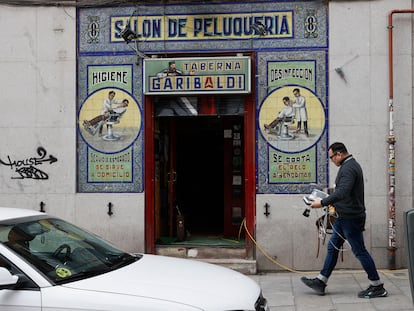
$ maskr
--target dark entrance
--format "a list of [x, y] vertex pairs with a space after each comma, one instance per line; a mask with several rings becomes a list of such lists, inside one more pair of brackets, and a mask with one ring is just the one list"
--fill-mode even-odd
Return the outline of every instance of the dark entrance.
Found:
[[176, 156], [176, 202], [179, 208], [185, 217], [186, 227], [192, 234], [223, 234], [223, 155], [222, 118], [212, 117], [199, 117], [197, 118], [180, 118], [172, 121], [176, 127], [176, 142], [175, 146]]
[[159, 98], [155, 101], [155, 139], [154, 143], [155, 165], [159, 178], [155, 185], [155, 216], [156, 240], [163, 237], [177, 238], [177, 219], [179, 215], [184, 216], [186, 236], [209, 236], [236, 237], [244, 215], [243, 158], [243, 97], [232, 96], [206, 99], [194, 98], [187, 99], [187, 105], [179, 107], [181, 99]]

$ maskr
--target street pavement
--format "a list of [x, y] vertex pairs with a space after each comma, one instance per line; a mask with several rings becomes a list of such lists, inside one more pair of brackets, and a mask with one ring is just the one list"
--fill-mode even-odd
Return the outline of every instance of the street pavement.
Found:
[[318, 271], [312, 272], [281, 272], [261, 273], [249, 276], [253, 279], [260, 285], [267, 300], [271, 311], [351, 311], [373, 311], [377, 310], [392, 311], [414, 311], [414, 306], [410, 286], [409, 275], [408, 270], [380, 270], [380, 276], [388, 293], [388, 297], [382, 298], [365, 299], [357, 297], [358, 292], [365, 289], [369, 286], [368, 280], [364, 271], [350, 270], [335, 270], [329, 280], [324, 296], [319, 296], [314, 291], [303, 284], [300, 279], [302, 275], [311, 278], [318, 276]]

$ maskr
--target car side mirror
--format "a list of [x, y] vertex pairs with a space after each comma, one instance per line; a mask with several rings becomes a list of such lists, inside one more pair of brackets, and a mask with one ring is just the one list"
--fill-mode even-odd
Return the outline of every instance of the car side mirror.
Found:
[[0, 289], [10, 288], [10, 286], [15, 286], [17, 283], [19, 279], [20, 278], [16, 275], [12, 275], [10, 272], [10, 271], [3, 267], [0, 267]]

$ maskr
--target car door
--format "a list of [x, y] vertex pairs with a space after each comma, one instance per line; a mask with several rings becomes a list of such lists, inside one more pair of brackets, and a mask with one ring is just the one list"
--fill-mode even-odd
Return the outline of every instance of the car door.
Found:
[[4, 289], [0, 291], [0, 310], [5, 311], [41, 311], [41, 306], [40, 291], [36, 291], [21, 289]]
[[8, 270], [14, 275], [18, 274], [24, 277], [27, 280], [22, 284], [21, 288], [13, 288], [12, 285], [5, 288], [0, 289], [0, 311], [41, 311], [41, 292], [39, 287], [29, 278], [14, 264], [7, 258], [0, 254], [0, 267], [4, 267]]

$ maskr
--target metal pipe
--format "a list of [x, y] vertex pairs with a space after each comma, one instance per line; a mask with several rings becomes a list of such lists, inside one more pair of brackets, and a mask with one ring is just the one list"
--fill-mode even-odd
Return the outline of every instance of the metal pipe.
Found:
[[393, 117], [394, 104], [393, 95], [393, 28], [392, 19], [394, 14], [405, 13], [414, 13], [414, 9], [403, 9], [401, 10], [392, 10], [388, 16], [388, 39], [389, 73], [389, 100], [388, 104], [389, 108], [389, 132], [387, 140], [388, 144], [388, 185], [389, 189], [388, 194], [388, 265], [390, 270], [396, 269], [395, 258], [396, 248], [396, 237], [395, 222], [396, 216], [395, 209], [396, 211], [395, 198], [395, 142], [396, 142], [394, 130]]

